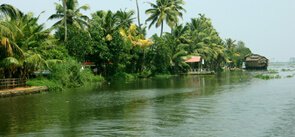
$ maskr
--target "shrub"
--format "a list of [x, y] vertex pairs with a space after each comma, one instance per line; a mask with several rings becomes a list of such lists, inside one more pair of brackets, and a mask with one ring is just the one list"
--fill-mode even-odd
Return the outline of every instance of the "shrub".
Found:
[[86, 81], [87, 82], [91, 82], [94, 83], [99, 82], [103, 82], [105, 80], [104, 77], [100, 76], [102, 75], [95, 76], [91, 71], [92, 70], [86, 69], [82, 71], [81, 74], [81, 78], [83, 82], [84, 85]]
[[150, 70], [145, 70], [140, 73], [138, 75], [139, 78], [147, 78], [151, 77], [152, 73]]
[[113, 77], [113, 79], [118, 80], [134, 80], [135, 78], [135, 76], [134, 75], [123, 72], [120, 72], [116, 73]]
[[70, 87], [68, 88], [74, 87], [78, 87], [83, 85], [81, 78], [81, 65], [74, 60], [69, 60], [71, 59], [67, 60], [62, 63], [55, 64], [52, 66], [51, 67], [51, 74], [49, 75], [49, 79], [58, 81], [59, 82], [65, 87]]
[[27, 83], [30, 86], [46, 86], [51, 90], [62, 90], [65, 88], [72, 88], [79, 87], [83, 86], [88, 83], [94, 83], [103, 82], [104, 78], [101, 76], [96, 76], [88, 69], [81, 70], [82, 67], [78, 62], [74, 60], [69, 59], [60, 63], [52, 64], [48, 67], [50, 67], [50, 72], [51, 72], [47, 78], [39, 78], [31, 80]]

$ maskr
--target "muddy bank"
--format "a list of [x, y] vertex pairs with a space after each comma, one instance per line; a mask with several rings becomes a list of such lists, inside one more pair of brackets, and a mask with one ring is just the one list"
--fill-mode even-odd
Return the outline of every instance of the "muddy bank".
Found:
[[23, 87], [11, 89], [0, 90], [0, 98], [3, 97], [9, 97], [22, 95], [35, 94], [33, 93], [47, 92], [48, 90], [49, 89], [45, 86], [37, 86], [39, 87], [33, 86], [35, 87]]

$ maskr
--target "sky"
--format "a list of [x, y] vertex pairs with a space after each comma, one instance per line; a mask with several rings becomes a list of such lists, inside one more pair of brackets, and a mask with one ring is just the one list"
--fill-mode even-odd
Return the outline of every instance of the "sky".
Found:
[[[272, 61], [288, 61], [290, 57], [295, 57], [295, 0], [184, 0], [186, 12], [182, 21], [182, 23], [189, 22], [191, 18], [198, 17], [199, 13], [204, 14], [211, 19], [213, 24], [223, 39], [230, 38], [243, 41], [245, 42], [247, 47], [251, 49], [253, 53], [261, 54], [267, 57]], [[33, 12], [37, 17], [42, 11], [46, 11], [40, 16], [40, 23], [44, 23], [48, 28], [55, 22], [46, 20], [51, 14], [55, 13], [55, 2], [61, 2], [58, 0], [0, 0], [1, 4], [6, 3], [11, 4], [18, 8], [24, 12]], [[122, 9], [123, 10], [136, 10], [135, 0], [79, 0], [79, 5], [88, 4], [91, 9], [84, 13], [88, 15], [98, 10], [110, 10], [114, 11]], [[141, 20], [143, 23], [147, 16], [144, 11], [150, 7], [146, 2], [153, 2], [156, 0], [140, 0], [140, 8]], [[148, 32], [149, 36], [155, 33], [159, 33], [160, 29], [152, 28]], [[164, 30], [169, 31], [168, 26]]]

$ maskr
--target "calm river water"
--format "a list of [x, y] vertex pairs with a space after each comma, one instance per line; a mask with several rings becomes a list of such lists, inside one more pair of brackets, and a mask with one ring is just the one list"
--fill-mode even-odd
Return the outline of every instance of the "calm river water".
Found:
[[[154, 79], [142, 80], [131, 82], [114, 82], [102, 86], [98, 86], [62, 92], [54, 92], [9, 98], [4, 98], [0, 99], [0, 136], [72, 136], [142, 136], [209, 137], [295, 137], [295, 78], [285, 78], [287, 74], [295, 73], [295, 72], [280, 72], [282, 79], [264, 80], [256, 79], [251, 76], [258, 72], [227, 72], [213, 76], [183, 76], [166, 79]], [[282, 66], [272, 66], [273, 69], [281, 70]]]

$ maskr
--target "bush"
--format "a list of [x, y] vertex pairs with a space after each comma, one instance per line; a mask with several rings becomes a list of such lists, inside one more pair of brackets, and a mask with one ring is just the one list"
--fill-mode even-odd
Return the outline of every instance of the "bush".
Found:
[[81, 78], [83, 82], [84, 85], [86, 83], [84, 82], [89, 82], [93, 83], [102, 82], [105, 80], [104, 77], [100, 76], [102, 75], [95, 76], [91, 71], [92, 70], [87, 69], [85, 71], [84, 69], [81, 73]]
[[112, 78], [116, 80], [134, 80], [136, 77], [134, 75], [123, 72], [119, 72], [115, 74]]
[[83, 86], [88, 83], [94, 83], [103, 82], [104, 78], [101, 76], [96, 76], [88, 69], [81, 70], [82, 67], [78, 62], [74, 60], [69, 59], [61, 63], [51, 64], [50, 68], [50, 72], [51, 72], [48, 77], [49, 78], [39, 78], [32, 80], [30, 80], [27, 84], [30, 86], [46, 86], [51, 90], [62, 90], [65, 88], [72, 88], [79, 87]]
[[138, 75], [139, 78], [147, 78], [151, 77], [152, 73], [150, 70], [145, 70], [140, 73]]
[[42, 48], [36, 50], [38, 51], [35, 51], [43, 57], [43, 59], [47, 60], [52, 59], [63, 60], [69, 57], [67, 49], [63, 46], [55, 46], [53, 47], [48, 47], [48, 49], [44, 49]]
[[74, 87], [79, 87], [83, 85], [83, 81], [81, 79], [81, 65], [75, 61], [70, 59], [68, 60], [67, 60], [62, 63], [55, 64], [52, 66], [50, 66], [51, 70], [51, 74], [49, 75], [49, 79], [58, 81], [59, 82], [65, 87], [71, 88]]

